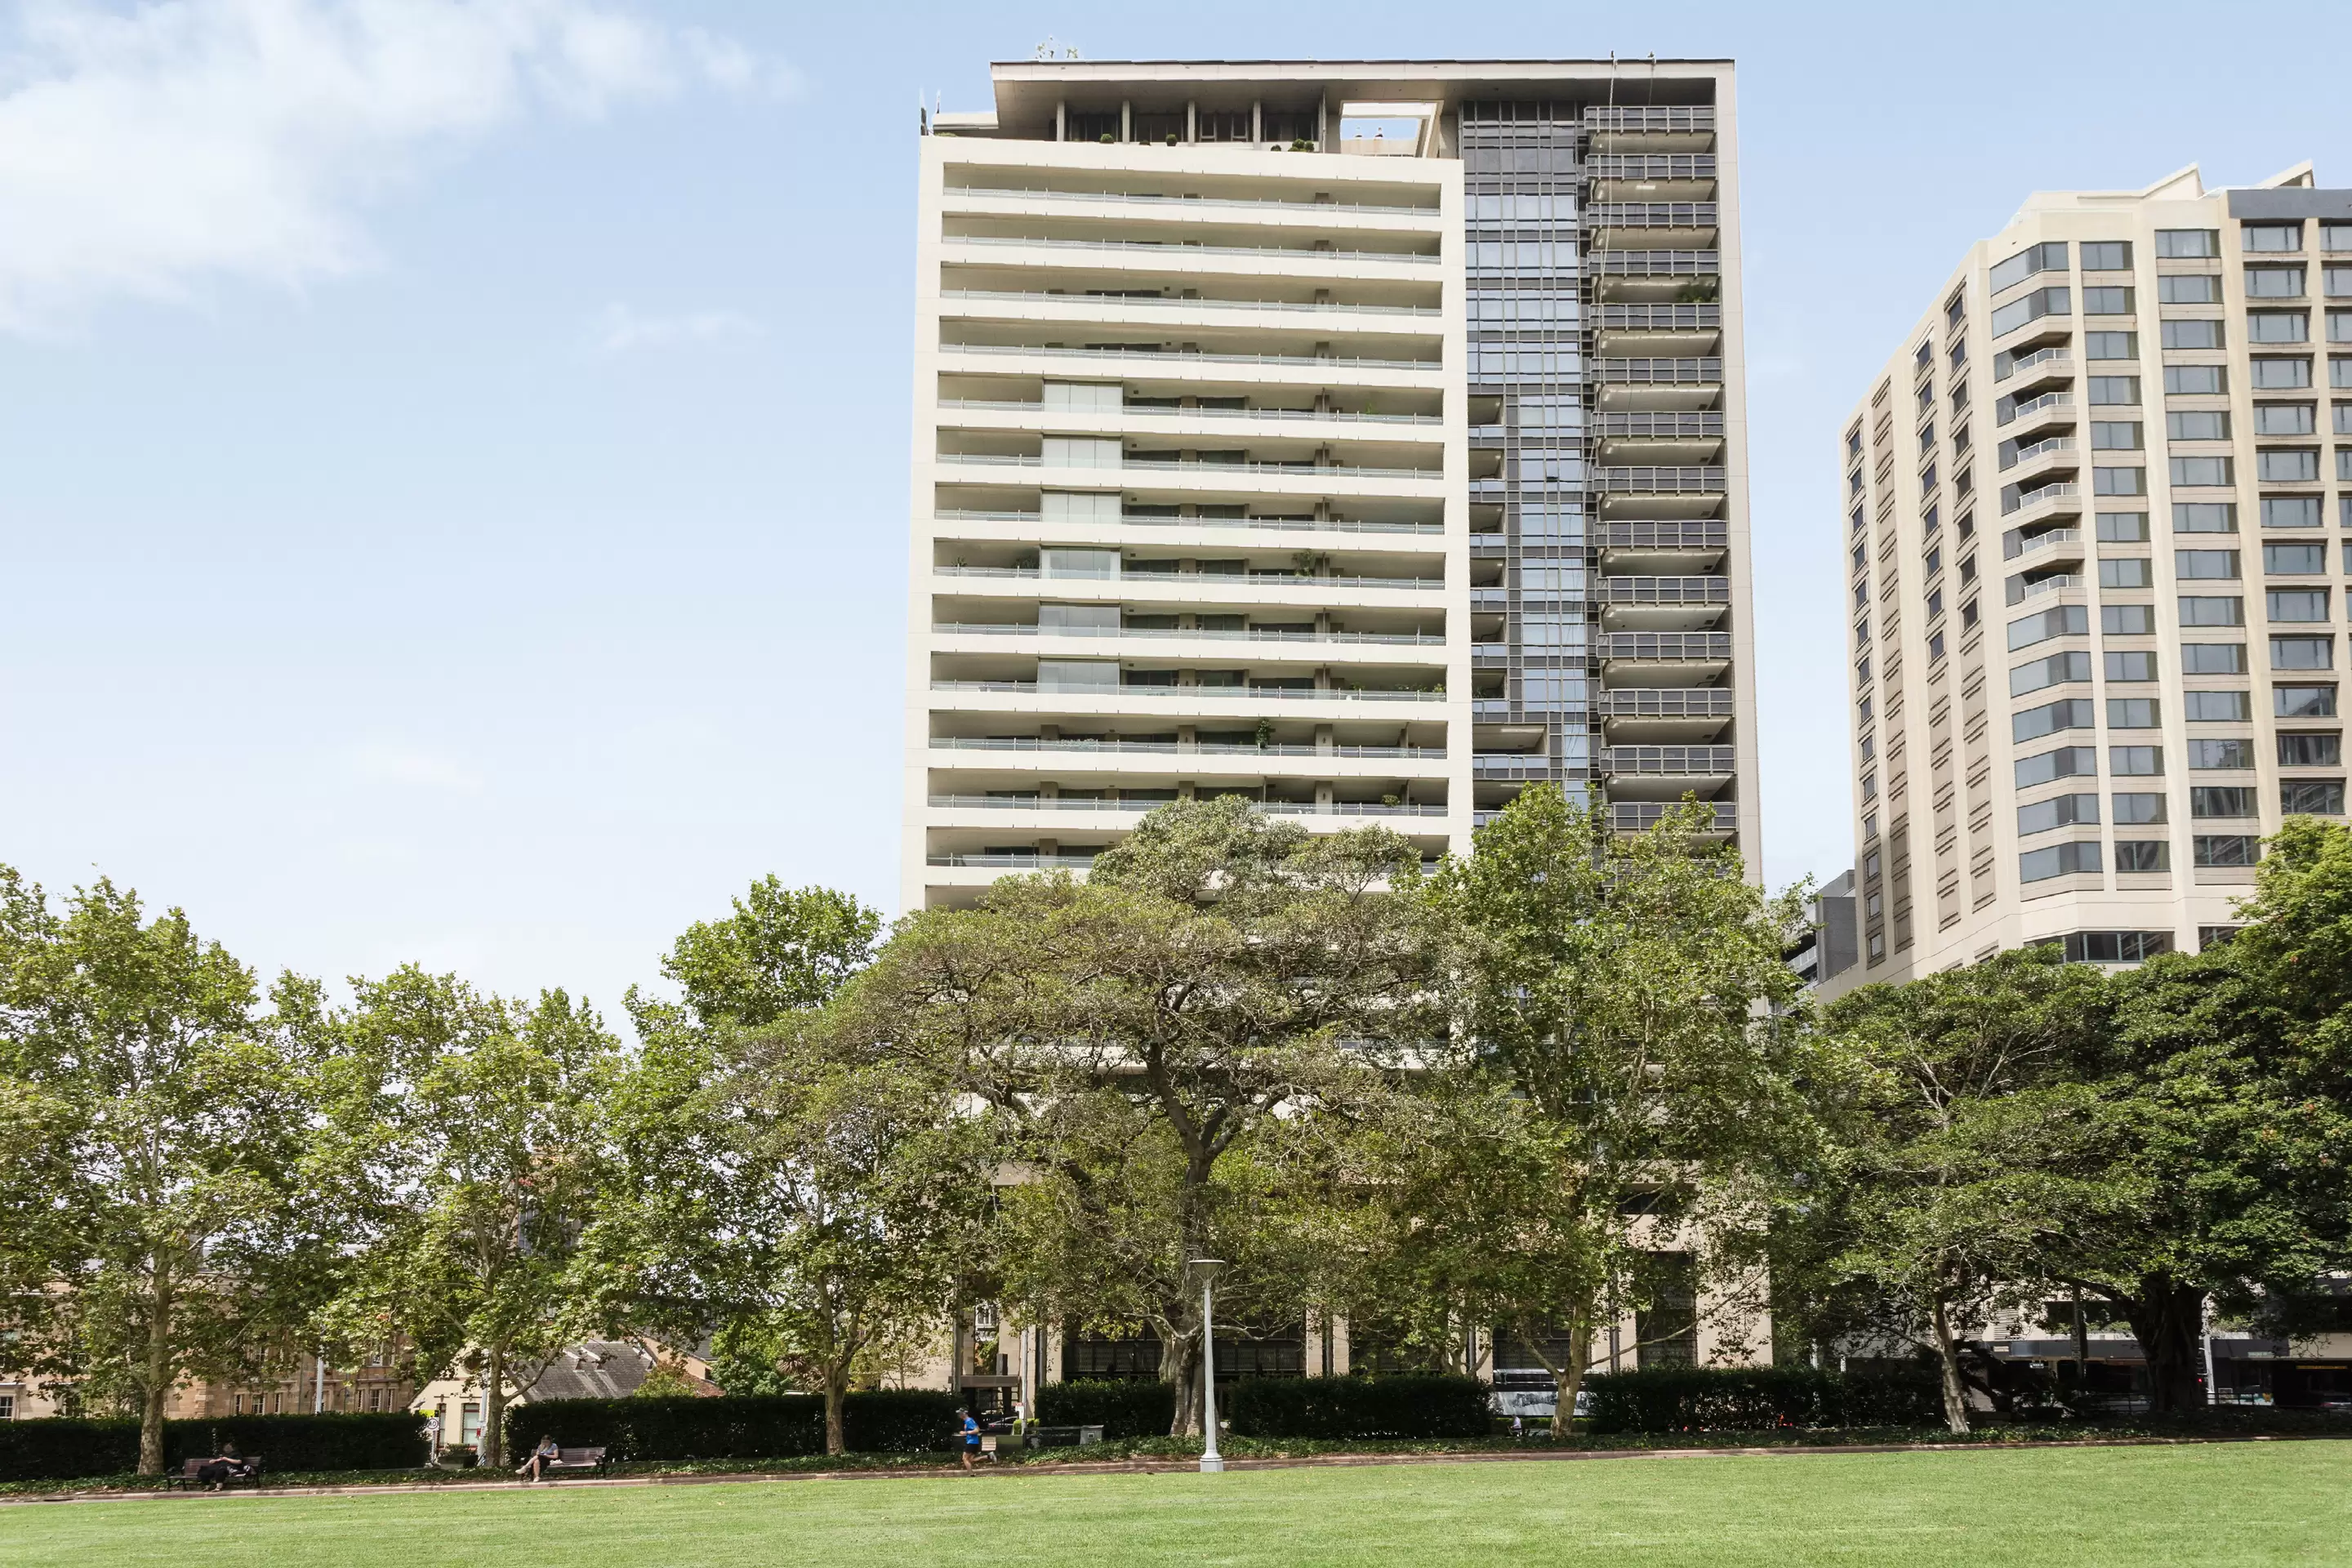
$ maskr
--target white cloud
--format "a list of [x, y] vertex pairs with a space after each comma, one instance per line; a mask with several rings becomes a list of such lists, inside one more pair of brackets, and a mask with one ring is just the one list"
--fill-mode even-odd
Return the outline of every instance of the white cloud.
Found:
[[373, 742], [352, 748], [344, 758], [349, 770], [362, 779], [412, 787], [470, 794], [478, 793], [484, 785], [480, 776], [454, 757], [388, 742]]
[[755, 321], [730, 311], [707, 311], [668, 316], [643, 316], [623, 303], [608, 304], [592, 321], [587, 338], [592, 348], [603, 353], [617, 353], [638, 350], [739, 342], [758, 335], [761, 329]]
[[500, 124], [544, 109], [583, 117], [701, 86], [729, 91], [781, 90], [789, 78], [730, 41], [652, 21], [592, 0], [160, 0], [121, 12], [68, 0], [28, 0], [0, 51], [0, 331], [51, 331], [91, 302], [111, 297], [180, 300], [207, 279], [240, 279], [289, 287], [365, 266], [371, 250], [355, 212], [373, 192]]

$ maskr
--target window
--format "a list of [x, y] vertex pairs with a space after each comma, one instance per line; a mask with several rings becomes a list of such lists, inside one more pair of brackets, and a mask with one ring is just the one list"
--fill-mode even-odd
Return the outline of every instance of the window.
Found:
[[2243, 644], [2221, 644], [2194, 643], [2182, 645], [2183, 674], [2245, 674], [2245, 651]]
[[2067, 314], [2072, 309], [2071, 292], [2066, 287], [2051, 287], [2033, 291], [1993, 310], [1990, 320], [1991, 334], [1999, 338], [2047, 316]]
[[2310, 589], [2272, 590], [2266, 594], [2268, 618], [2274, 623], [2326, 623], [2329, 618], [2329, 590], [2323, 588]]
[[2338, 732], [2284, 732], [2275, 736], [2278, 763], [2282, 767], [2338, 767], [2342, 765], [2341, 739]]
[[2147, 514], [2144, 512], [2099, 513], [2095, 520], [2095, 537], [2101, 542], [2146, 542], [2149, 537]]
[[2220, 304], [2219, 278], [2210, 274], [2165, 275], [2158, 279], [2158, 299], [2160, 304]]
[[2199, 229], [2158, 230], [2156, 237], [2156, 254], [2158, 258], [2179, 259], [2217, 258], [2221, 255], [2218, 231]]
[[2093, 421], [2090, 426], [2090, 439], [2093, 449], [2117, 450], [2136, 450], [2144, 447], [2143, 425], [2137, 421]]
[[2298, 436], [2314, 434], [2315, 408], [2312, 404], [2257, 404], [2254, 409], [2254, 432], [2260, 436]]
[[2054, 655], [2014, 668], [2011, 671], [2011, 695], [2020, 696], [2054, 685], [2076, 681], [2088, 681], [2091, 678], [2090, 655], [2084, 650]]
[[2097, 761], [2095, 748], [2087, 746], [2066, 746], [2019, 759], [2013, 766], [2017, 787], [2025, 788], [2069, 776], [2097, 776]]
[[1941, 615], [1944, 607], [1942, 588], [1938, 587], [1929, 593], [1927, 601], [1927, 614], [1931, 619]]
[[2252, 867], [2259, 858], [2259, 837], [2254, 836], [2197, 836], [2192, 842], [2194, 864], [2199, 867]]
[[1940, 547], [1930, 547], [1926, 552], [1923, 563], [1923, 572], [1926, 576], [1932, 577], [1940, 573], [1941, 567]]
[[2084, 332], [2084, 358], [2091, 360], [2135, 360], [2138, 354], [2136, 332], [2108, 330]]
[[2095, 405], [2137, 405], [2140, 401], [2140, 378], [2133, 375], [2102, 375], [2086, 377], [2086, 396], [2089, 403]]
[[2176, 502], [2173, 507], [2172, 526], [2176, 532], [2204, 532], [2234, 533], [2238, 531], [2237, 509], [2235, 502]]
[[2321, 229], [2321, 248], [2330, 251], [2352, 250], [2352, 225], [2339, 224], [2323, 224]]
[[1856, 662], [1855, 668], [1857, 683], [1867, 686], [1872, 678], [1871, 660], [1867, 655]]
[[2103, 655], [2105, 680], [2116, 683], [2140, 683], [2156, 681], [2158, 678], [2156, 653], [2152, 650], [2108, 650]]
[[2302, 250], [2302, 225], [2298, 222], [2266, 224], [2246, 223], [2242, 226], [2242, 247], [2245, 251], [2259, 253], [2294, 253]]
[[1861, 793], [1864, 800], [1875, 799], [1877, 793], [1877, 787], [1874, 773], [1865, 773], [1861, 779]]
[[2021, 742], [2070, 729], [2087, 729], [2095, 726], [2095, 710], [2090, 699], [2065, 699], [2012, 715], [2012, 740]]
[[2084, 314], [2093, 316], [2132, 314], [2134, 310], [2133, 289], [2127, 287], [2113, 286], [2085, 287], [2083, 291]]
[[2095, 840], [2075, 841], [2025, 852], [2021, 857], [2021, 880], [2027, 883], [2074, 873], [2095, 873], [2101, 870], [2101, 847]]
[[2337, 447], [2336, 451], [2336, 477], [2340, 481], [2352, 480], [2352, 448]]
[[2189, 791], [2192, 817], [2203, 819], [2252, 817], [2259, 816], [2256, 789], [2252, 786], [2193, 786]]
[[2166, 421], [2168, 437], [2172, 440], [2212, 441], [2230, 439], [2229, 414], [2221, 410], [2168, 412]]
[[2270, 640], [2270, 664], [2275, 669], [2316, 669], [2332, 668], [2332, 637], [2272, 637]]
[[2127, 468], [2097, 467], [2093, 469], [2094, 494], [2111, 496], [2134, 496], [2146, 494], [2145, 469], [2137, 467]]
[[2237, 596], [2201, 596], [2183, 595], [2178, 600], [2179, 620], [2183, 626], [2231, 626], [2244, 625], [2242, 601]]
[[1855, 543], [1852, 552], [1852, 569], [1858, 574], [1864, 572], [1867, 564], [1866, 547], [1865, 543]]
[[2323, 292], [2330, 298], [2341, 298], [2352, 295], [2352, 268], [2339, 267], [2329, 267], [2323, 269]]
[[2113, 636], [2150, 635], [2155, 630], [2152, 606], [2144, 605], [2108, 605], [2101, 607], [2101, 629], [2104, 634]]
[[2160, 343], [2165, 350], [2202, 351], [2220, 350], [2225, 346], [2221, 322], [2217, 320], [2165, 321], [2160, 326]]
[[2352, 312], [2338, 310], [2330, 310], [2326, 316], [2326, 331], [2327, 341], [2332, 343], [2352, 342]]
[[2146, 557], [2101, 560], [2098, 563], [2098, 579], [2101, 586], [2117, 588], [2145, 588], [2152, 585], [2152, 564]]
[[2320, 499], [2315, 496], [2263, 497], [2260, 503], [2262, 526], [2266, 529], [2315, 529], [2323, 527]]
[[1947, 645], [1945, 633], [1940, 630], [1931, 634], [1927, 641], [1927, 653], [1931, 661], [1939, 660], [1945, 657]]
[[2109, 772], [2116, 776], [2160, 775], [2164, 772], [2161, 748], [2157, 746], [2137, 745], [2119, 745], [2108, 747]]
[[1868, 604], [1868, 582], [1866, 577], [1854, 583], [1854, 604], [1857, 610], [1865, 609]]
[[2250, 362], [2252, 385], [2257, 390], [2279, 390], [2305, 388], [2311, 386], [2311, 363], [2307, 358], [2256, 357]]
[[2036, 245], [1995, 265], [1988, 275], [1990, 288], [1996, 294], [2045, 270], [2064, 270], [2069, 261], [2066, 242], [2053, 241]]
[[2301, 719], [2336, 716], [2336, 688], [2331, 685], [2282, 685], [2273, 688], [2273, 714], [2278, 717]]
[[1930, 462], [1920, 473], [1920, 489], [1924, 492], [1933, 491], [1936, 487], [1937, 479], [1937, 471], [1934, 463]]
[[2352, 357], [2336, 356], [2329, 359], [2329, 384], [2334, 387], [2342, 388], [2352, 387]]
[[2224, 456], [2211, 457], [2174, 457], [2169, 459], [2170, 482], [2176, 486], [2228, 486], [2234, 482], [2231, 458]]
[[2252, 740], [2234, 738], [2231, 739], [2193, 739], [2189, 742], [2189, 765], [2192, 771], [2236, 770], [2252, 769], [2254, 765]]
[[1925, 414], [1933, 406], [1934, 388], [1932, 381], [1923, 381], [1918, 387], [1916, 400], [1918, 412]]
[[2148, 729], [2160, 728], [2159, 700], [2156, 699], [2128, 698], [2112, 698], [2107, 700], [2106, 722], [2110, 729]]
[[2176, 575], [2183, 579], [2237, 579], [2240, 575], [2240, 552], [2232, 550], [2176, 549]]
[[2242, 722], [2252, 721], [2250, 694], [2244, 691], [2215, 690], [2185, 691], [2182, 695], [2184, 717], [2189, 722]]
[[2252, 311], [2248, 314], [2248, 342], [2258, 344], [2279, 344], [2305, 342], [2309, 341], [2308, 313], [2302, 311]]
[[1963, 605], [1961, 611], [1961, 621], [1964, 630], [1974, 627], [1978, 624], [1979, 613], [1977, 602], [1972, 599]]
[[2327, 570], [2326, 544], [2316, 542], [2264, 544], [2263, 551], [2264, 572], [2273, 574], [2306, 575], [2325, 574]]
[[2305, 296], [2305, 270], [2300, 267], [2248, 267], [2244, 272], [2245, 293], [2249, 299], [2292, 299]]
[[2119, 873], [2159, 873], [2168, 870], [2168, 845], [2163, 840], [2118, 840], [2115, 846], [2116, 857], [2115, 869]]
[[2106, 241], [2103, 242], [2084, 242], [2081, 247], [2080, 264], [2084, 271], [2116, 271], [2131, 269], [2131, 244], [2126, 241]]
[[2081, 605], [2061, 605], [2012, 621], [2008, 626], [2008, 647], [2013, 651], [2055, 637], [2088, 634], [2088, 607]]
[[2282, 815], [2345, 816], [2345, 783], [2339, 780], [2291, 780], [2280, 782]]
[[2316, 481], [2318, 478], [2318, 456], [2315, 449], [2301, 448], [2273, 448], [2258, 451], [2258, 479], [2266, 483]]
[[2166, 797], [2160, 793], [2116, 793], [2110, 796], [2114, 822], [2118, 826], [2132, 825], [2137, 826], [2161, 823], [2167, 820]]
[[2070, 934], [2056, 942], [2066, 963], [2137, 963], [2172, 951], [2172, 937], [2169, 931], [2087, 931]]
[[2070, 826], [2096, 825], [2100, 821], [2099, 798], [2095, 793], [2062, 795], [2020, 807], [2018, 811], [2018, 833], [2023, 837]]
[[2228, 391], [2226, 367], [2220, 365], [2175, 365], [2164, 369], [2165, 392], [2170, 395], [2206, 395], [2224, 394]]

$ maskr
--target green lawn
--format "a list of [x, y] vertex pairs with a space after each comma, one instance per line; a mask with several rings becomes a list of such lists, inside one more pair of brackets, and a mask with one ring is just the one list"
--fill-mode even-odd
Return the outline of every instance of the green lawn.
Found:
[[0, 1563], [236, 1568], [330, 1563], [355, 1568], [698, 1568], [701, 1565], [1010, 1563], [1024, 1568], [1106, 1563], [1494, 1563], [1692, 1565], [1963, 1564], [1968, 1568], [2352, 1562], [2352, 1442], [2300, 1442], [2168, 1447], [1390, 1466], [1151, 1476], [1020, 1475], [274, 1499], [242, 1497], [0, 1507]]

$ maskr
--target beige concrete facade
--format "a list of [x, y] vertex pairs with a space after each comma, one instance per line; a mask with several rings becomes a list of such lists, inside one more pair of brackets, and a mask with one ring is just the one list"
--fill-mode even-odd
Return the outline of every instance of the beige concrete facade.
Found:
[[1538, 778], [1604, 793], [1629, 829], [1690, 791], [1715, 801], [1753, 862], [1758, 844], [1731, 71], [1727, 62], [1045, 62], [995, 66], [995, 110], [939, 115], [920, 156], [902, 907], [967, 900], [1007, 871], [1084, 866], [1160, 802], [1235, 793], [1320, 831], [1382, 822], [1435, 855], [1466, 850], [1479, 817]]
[[2212, 940], [2236, 924], [2260, 838], [2294, 813], [2342, 816], [2345, 786], [2336, 699], [2352, 489], [2352, 192], [2317, 190], [2306, 163], [2255, 188], [2207, 192], [2193, 166], [2140, 191], [2041, 193], [1946, 279], [1840, 434], [1862, 961], [1829, 989], [1946, 970], [2021, 944], [2057, 941], [2075, 958], [2120, 963]]

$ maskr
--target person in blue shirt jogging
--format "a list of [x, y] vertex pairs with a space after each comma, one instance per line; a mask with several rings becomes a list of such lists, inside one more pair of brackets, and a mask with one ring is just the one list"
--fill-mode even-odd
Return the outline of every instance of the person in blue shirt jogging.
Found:
[[975, 1459], [980, 1451], [982, 1436], [979, 1424], [969, 1409], [959, 1410], [961, 1423], [962, 1466], [968, 1472], [973, 1469]]

